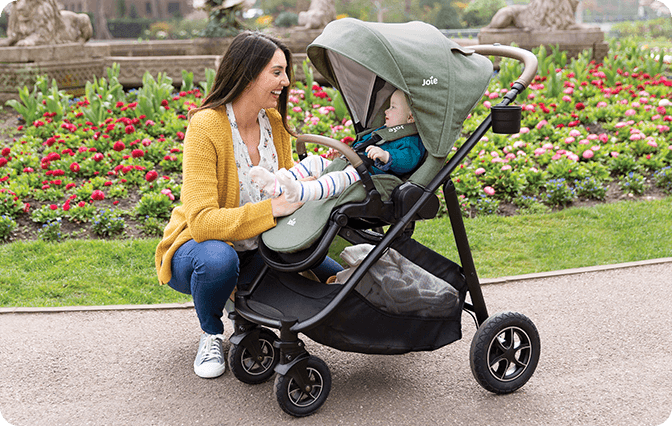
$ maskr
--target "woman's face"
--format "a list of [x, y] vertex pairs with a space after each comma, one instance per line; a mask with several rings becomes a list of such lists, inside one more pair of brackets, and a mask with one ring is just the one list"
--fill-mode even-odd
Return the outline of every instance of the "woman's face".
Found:
[[246, 94], [249, 100], [259, 104], [260, 109], [276, 108], [281, 93], [284, 87], [289, 86], [289, 79], [286, 72], [288, 65], [284, 54], [281, 49], [277, 49], [271, 60], [261, 72], [254, 81], [250, 83]]

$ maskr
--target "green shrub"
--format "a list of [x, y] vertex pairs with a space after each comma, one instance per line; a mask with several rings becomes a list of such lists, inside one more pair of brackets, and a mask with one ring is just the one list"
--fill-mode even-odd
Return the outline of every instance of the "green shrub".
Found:
[[0, 218], [0, 241], [5, 241], [10, 239], [12, 233], [17, 226], [17, 225], [13, 218], [9, 216], [3, 214]]
[[562, 178], [558, 179], [552, 179], [547, 182], [545, 196], [547, 204], [554, 206], [564, 206], [571, 203], [575, 197], [575, 193], [574, 189], [569, 187], [566, 180]]
[[135, 214], [140, 217], [145, 216], [159, 218], [166, 218], [170, 217], [172, 206], [172, 200], [167, 195], [160, 193], [148, 193], [143, 196], [136, 206], [135, 210]]
[[97, 235], [106, 237], [121, 234], [126, 227], [122, 212], [105, 209], [99, 209], [93, 219], [92, 231]]
[[57, 219], [50, 220], [43, 224], [41, 229], [38, 232], [38, 238], [43, 241], [56, 242], [61, 241], [63, 237], [61, 231], [61, 218], [55, 218]]
[[506, 6], [506, 2], [503, 0], [474, 0], [464, 9], [463, 19], [466, 23], [466, 27], [480, 27], [489, 24], [492, 18], [498, 10]]
[[277, 18], [275, 19], [274, 24], [279, 27], [290, 27], [298, 25], [298, 15], [295, 13], [286, 11], [279, 14]]

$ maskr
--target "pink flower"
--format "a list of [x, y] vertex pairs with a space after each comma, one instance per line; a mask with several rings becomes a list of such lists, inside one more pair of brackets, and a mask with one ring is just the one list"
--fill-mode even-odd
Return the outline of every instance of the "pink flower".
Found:
[[490, 109], [492, 106], [492, 105], [489, 101], [485, 101], [483, 104], [486, 109]]
[[562, 100], [565, 102], [571, 102], [572, 98], [566, 95], [562, 97]]
[[575, 142], [575, 138], [571, 136], [566, 138], [565, 138], [564, 142], [567, 144], [571, 144], [571, 143]]
[[633, 109], [629, 109], [625, 111], [625, 115], [628, 116], [632, 116], [636, 114], [636, 111]]
[[473, 172], [477, 175], [481, 175], [485, 173], [487, 171], [483, 168], [482, 167], [478, 168]]
[[166, 189], [161, 190], [161, 193], [169, 197], [170, 200], [173, 201], [175, 200], [175, 198], [170, 189], [166, 188]]
[[547, 120], [542, 120], [534, 127], [538, 130], [542, 128], [543, 127], [548, 124]]
[[582, 157], [585, 159], [588, 159], [593, 158], [594, 154], [594, 153], [592, 150], [588, 149], [582, 153]]
[[176, 135], [177, 139], [182, 140], [183, 140], [185, 136], [184, 132], [180, 131], [179, 131], [175, 133], [177, 134]]
[[293, 112], [298, 112], [296, 113], [302, 112], [302, 108], [299, 106], [294, 106], [292, 109]]
[[619, 153], [615, 151], [613, 151], [609, 154], [614, 158], [615, 158], [619, 156]]
[[519, 133], [522, 134], [526, 134], [530, 132], [530, 129], [527, 127], [521, 127]]
[[512, 169], [511, 165], [507, 165], [509, 164], [502, 166], [501, 170], [503, 171], [507, 171]]
[[603, 101], [599, 101], [601, 102], [598, 102], [596, 106], [599, 108], [602, 108], [607, 106], [609, 105], [605, 102]]
[[484, 192], [488, 195], [491, 196], [495, 194], [495, 190], [491, 186], [487, 186], [484, 188]]
[[104, 200], [105, 196], [103, 192], [99, 190], [94, 190], [91, 196], [91, 199], [94, 200]]
[[651, 140], [647, 142], [648, 145], [654, 148], [657, 148], [658, 146], [656, 142]]
[[150, 127], [155, 125], [155, 122], [151, 120], [146, 120], [145, 122], [145, 126]]
[[147, 138], [145, 138], [142, 140], [142, 144], [145, 148], [146, 147], [150, 146], [152, 142], [151, 139]]

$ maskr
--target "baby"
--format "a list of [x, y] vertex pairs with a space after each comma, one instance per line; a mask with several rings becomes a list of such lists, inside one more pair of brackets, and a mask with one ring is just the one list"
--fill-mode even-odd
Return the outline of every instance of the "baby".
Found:
[[[330, 164], [329, 160], [317, 155], [307, 157], [289, 170], [281, 169], [274, 174], [262, 167], [256, 166], [250, 169], [250, 178], [259, 185], [261, 189], [273, 197], [276, 197], [283, 193], [289, 202], [303, 202], [336, 196], [341, 194], [345, 188], [361, 179], [356, 170], [350, 165], [341, 171], [336, 171], [320, 176], [323, 170]], [[374, 161], [373, 174], [390, 173], [397, 175], [403, 175], [415, 169], [424, 156], [425, 149], [420, 138], [417, 133], [396, 140], [385, 142], [380, 145], [371, 145], [365, 148], [366, 156]], [[390, 98], [390, 106], [385, 112], [385, 125], [377, 130], [399, 126], [415, 122], [403, 92], [397, 89]], [[368, 141], [375, 132], [371, 132], [357, 142], [355, 146]], [[321, 177], [311, 180], [301, 180], [311, 177]]]

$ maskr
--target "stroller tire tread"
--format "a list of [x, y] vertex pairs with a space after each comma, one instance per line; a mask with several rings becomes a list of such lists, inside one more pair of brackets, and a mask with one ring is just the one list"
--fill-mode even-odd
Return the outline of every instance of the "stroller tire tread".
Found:
[[540, 340], [538, 330], [532, 321], [524, 315], [516, 312], [502, 312], [490, 316], [479, 328], [473, 338], [470, 351], [470, 367], [477, 382], [485, 389], [496, 394], [506, 394], [514, 392], [527, 383], [533, 374], [539, 361], [540, 351]]

